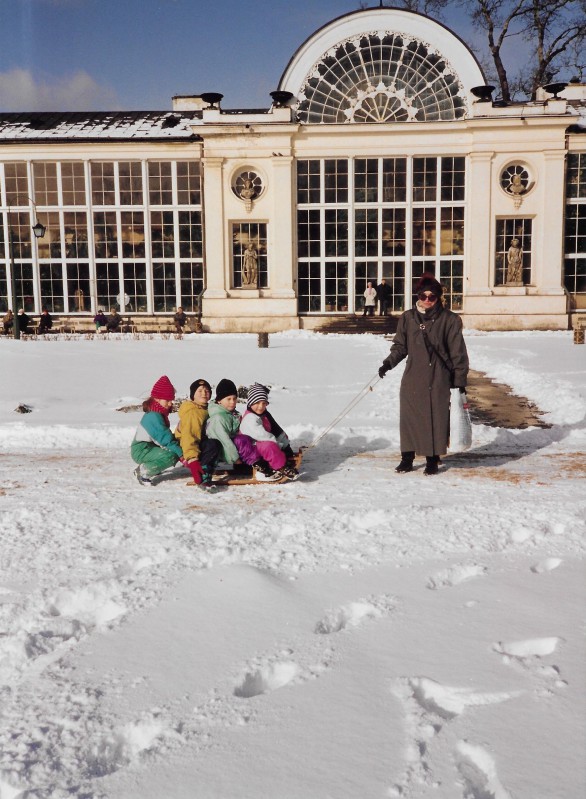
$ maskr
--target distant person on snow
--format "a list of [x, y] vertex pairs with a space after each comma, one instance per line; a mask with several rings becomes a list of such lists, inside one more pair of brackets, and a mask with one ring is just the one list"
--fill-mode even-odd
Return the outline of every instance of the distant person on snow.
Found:
[[425, 475], [437, 475], [441, 455], [446, 454], [449, 438], [450, 404], [450, 387], [465, 391], [469, 364], [467, 351], [463, 336], [461, 320], [456, 314], [445, 308], [440, 300], [443, 290], [440, 284], [431, 273], [424, 273], [416, 287], [417, 303], [401, 315], [390, 352], [379, 369], [379, 375], [382, 379], [386, 373], [407, 358], [400, 389], [400, 432], [401, 460], [395, 471], [400, 473], [411, 472], [416, 453], [426, 457]]
[[40, 317], [39, 324], [39, 334], [46, 334], [52, 329], [53, 323], [52, 317], [45, 305], [42, 309], [42, 313]]
[[108, 322], [108, 318], [102, 309], [99, 309], [93, 320], [96, 327], [96, 331], [100, 332], [99, 331], [101, 327], [106, 327]]
[[179, 408], [179, 423], [175, 431], [175, 435], [179, 442], [183, 451], [184, 463], [190, 471], [196, 485], [209, 492], [214, 491], [215, 487], [212, 482], [212, 476], [221, 449], [220, 444], [217, 440], [208, 438], [206, 434], [206, 425], [208, 418], [208, 404], [211, 397], [211, 387], [208, 381], [204, 379], [198, 379], [190, 385], [190, 399], [183, 402]]
[[299, 473], [293, 464], [288, 464], [287, 460], [293, 461], [294, 456], [289, 439], [286, 434], [267, 410], [269, 389], [261, 384], [255, 383], [250, 386], [248, 391], [247, 410], [243, 416], [240, 428], [240, 433], [250, 437], [254, 442], [261, 461], [255, 464], [254, 476], [257, 480], [271, 482], [285, 477], [289, 479], [296, 479]]
[[171, 431], [168, 417], [176, 392], [168, 377], [164, 375], [158, 379], [152, 388], [150, 396], [143, 404], [144, 414], [139, 424], [131, 445], [131, 457], [138, 466], [134, 472], [138, 482], [142, 485], [152, 484], [152, 478], [171, 468], [184, 456], [179, 444]]

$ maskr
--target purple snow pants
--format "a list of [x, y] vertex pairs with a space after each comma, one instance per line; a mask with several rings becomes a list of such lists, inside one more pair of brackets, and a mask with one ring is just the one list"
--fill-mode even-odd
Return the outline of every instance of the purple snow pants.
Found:
[[242, 461], [248, 465], [252, 465], [261, 458], [268, 462], [271, 468], [276, 470], [282, 468], [285, 464], [286, 460], [286, 456], [276, 443], [268, 441], [256, 441], [244, 434], [238, 433], [233, 440]]

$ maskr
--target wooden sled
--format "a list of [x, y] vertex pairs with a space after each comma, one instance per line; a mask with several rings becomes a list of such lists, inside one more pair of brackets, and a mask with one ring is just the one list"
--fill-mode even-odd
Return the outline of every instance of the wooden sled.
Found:
[[[214, 475], [213, 480], [213, 484], [219, 486], [233, 486], [262, 485], [267, 486], [289, 483], [294, 481], [288, 478], [283, 478], [273, 481], [257, 481], [252, 475], [252, 468], [250, 473], [245, 473], [225, 474]], [[294, 456], [293, 464], [299, 472], [303, 457], [303, 448], [300, 448]], [[195, 486], [195, 482], [192, 480], [187, 482], [187, 486]]]

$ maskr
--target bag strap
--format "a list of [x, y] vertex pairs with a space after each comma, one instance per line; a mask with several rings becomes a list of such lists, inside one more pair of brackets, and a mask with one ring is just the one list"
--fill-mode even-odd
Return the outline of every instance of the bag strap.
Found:
[[423, 336], [425, 345], [431, 359], [432, 354], [435, 354], [440, 361], [451, 375], [453, 374], [453, 367], [449, 367], [446, 361], [428, 337], [425, 324], [421, 323], [419, 326]]

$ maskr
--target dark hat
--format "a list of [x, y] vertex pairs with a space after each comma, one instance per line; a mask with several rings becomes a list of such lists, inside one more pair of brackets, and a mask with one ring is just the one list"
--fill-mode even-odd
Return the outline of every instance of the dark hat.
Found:
[[441, 285], [432, 273], [426, 272], [421, 277], [415, 288], [415, 294], [420, 292], [429, 291], [435, 293], [439, 298], [442, 294], [443, 290]]
[[155, 383], [151, 391], [151, 398], [160, 399], [172, 401], [175, 397], [175, 389], [167, 376], [162, 376]]
[[265, 386], [258, 383], [254, 383], [248, 388], [247, 407], [250, 409], [252, 405], [260, 401], [264, 401], [268, 403], [268, 399], [269, 389]]
[[231, 396], [237, 396], [237, 390], [236, 386], [234, 382], [225, 378], [220, 380], [216, 387], [215, 401], [218, 402], [226, 397]]
[[196, 379], [190, 386], [190, 399], [193, 400], [196, 391], [198, 387], [203, 386], [207, 387], [211, 395], [211, 386], [209, 382], [204, 379]]

